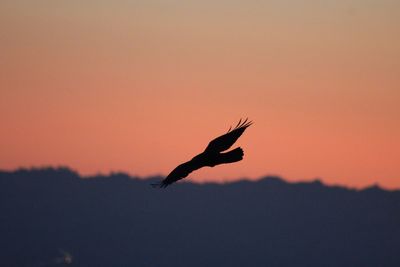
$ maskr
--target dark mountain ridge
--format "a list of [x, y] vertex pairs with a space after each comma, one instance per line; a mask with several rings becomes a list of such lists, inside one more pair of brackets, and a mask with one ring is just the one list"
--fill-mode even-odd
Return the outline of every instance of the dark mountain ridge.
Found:
[[387, 191], [375, 186], [360, 190], [324, 185], [320, 181], [296, 183], [288, 183], [278, 177], [267, 177], [257, 181], [241, 181], [223, 184], [209, 183], [202, 184], [178, 183], [164, 190], [149, 187], [150, 181], [161, 178], [141, 179], [121, 173], [95, 176], [83, 180], [76, 172], [66, 168], [47, 168], [43, 169], [24, 169], [0, 173], [0, 252], [1, 266], [148, 266], [400, 266], [400, 190]]

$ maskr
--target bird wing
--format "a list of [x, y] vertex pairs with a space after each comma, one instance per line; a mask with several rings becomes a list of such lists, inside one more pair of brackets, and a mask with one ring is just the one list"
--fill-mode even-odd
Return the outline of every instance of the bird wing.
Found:
[[219, 153], [228, 149], [232, 146], [243, 133], [246, 129], [248, 127], [252, 124], [252, 121], [248, 121], [247, 117], [243, 122], [242, 122], [241, 118], [235, 128], [231, 130], [231, 128], [229, 129], [227, 133], [223, 135], [216, 138], [209, 143], [205, 150], [205, 152], [210, 152]]
[[153, 187], [157, 187], [164, 188], [173, 183], [186, 177], [192, 172], [204, 166], [205, 166], [203, 161], [196, 161], [192, 160], [181, 164], [174, 169], [165, 179], [160, 182], [151, 184]]

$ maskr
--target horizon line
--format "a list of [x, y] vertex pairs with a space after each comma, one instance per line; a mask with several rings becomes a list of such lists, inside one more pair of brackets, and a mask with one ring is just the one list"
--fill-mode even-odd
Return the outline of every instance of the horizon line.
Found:
[[[238, 177], [228, 181], [212, 180], [207, 181], [187, 180], [182, 181], [179, 183], [189, 183], [202, 185], [205, 184], [219, 184], [217, 185], [231, 184], [239, 182], [258, 182], [265, 179], [276, 178], [287, 184], [304, 184], [319, 183], [326, 187], [338, 187], [356, 191], [362, 191], [373, 188], [377, 188], [385, 191], [392, 192], [400, 191], [400, 188], [388, 188], [379, 184], [378, 182], [368, 185], [360, 187], [334, 183], [328, 183], [322, 178], [318, 177], [311, 179], [304, 179], [292, 181], [287, 180], [286, 178], [278, 174], [267, 174], [254, 178], [246, 177]], [[66, 170], [75, 174], [81, 179], [88, 179], [102, 177], [109, 177], [115, 175], [123, 175], [127, 176], [131, 179], [138, 179], [143, 180], [155, 178], [166, 177], [162, 174], [152, 174], [144, 176], [133, 174], [129, 172], [120, 170], [111, 170], [107, 173], [101, 172], [101, 171], [91, 174], [83, 174], [76, 169], [65, 165], [43, 165], [41, 166], [30, 166], [28, 167], [22, 166], [11, 169], [6, 169], [0, 168], [0, 173], [13, 173], [21, 171], [43, 171], [54, 170], [52, 171]]]

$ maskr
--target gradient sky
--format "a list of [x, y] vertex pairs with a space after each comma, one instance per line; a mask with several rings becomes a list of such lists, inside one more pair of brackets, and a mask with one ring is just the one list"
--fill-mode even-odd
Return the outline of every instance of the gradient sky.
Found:
[[0, 170], [34, 166], [67, 165], [84, 174], [107, 173], [111, 171], [122, 171], [137, 175], [167, 174], [173, 167], [202, 151], [211, 139], [225, 132], [242, 117], [249, 117], [255, 122], [237, 142], [245, 149], [245, 158], [240, 163], [199, 170], [191, 176], [198, 181], [211, 180], [221, 181], [243, 177], [255, 178], [268, 174], [280, 175], [291, 181], [322, 179], [325, 183], [361, 187], [376, 183], [388, 188], [400, 188], [400, 0], [256, 1], [161, 1], [105, 1], [39, 1], [1, 0], [0, 5]]

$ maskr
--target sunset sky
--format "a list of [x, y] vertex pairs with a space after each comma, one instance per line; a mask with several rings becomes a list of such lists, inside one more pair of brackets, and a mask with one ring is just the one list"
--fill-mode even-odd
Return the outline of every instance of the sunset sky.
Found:
[[249, 117], [254, 123], [237, 142], [245, 151], [245, 159], [237, 164], [202, 169], [190, 176], [198, 181], [223, 181], [245, 177], [255, 179], [268, 174], [279, 175], [290, 181], [306, 181], [318, 178], [329, 184], [363, 187], [377, 183], [386, 188], [400, 188], [400, 0], [338, 0], [208, 1], [147, 0], [143, 1], [114, 0], [82, 1], [41, 1], [1, 0], [0, 8], [0, 169], [12, 170], [19, 167], [68, 166], [85, 175], [121, 171], [140, 176], [167, 174], [171, 169], [202, 151], [210, 140], [225, 132], [241, 118]]

